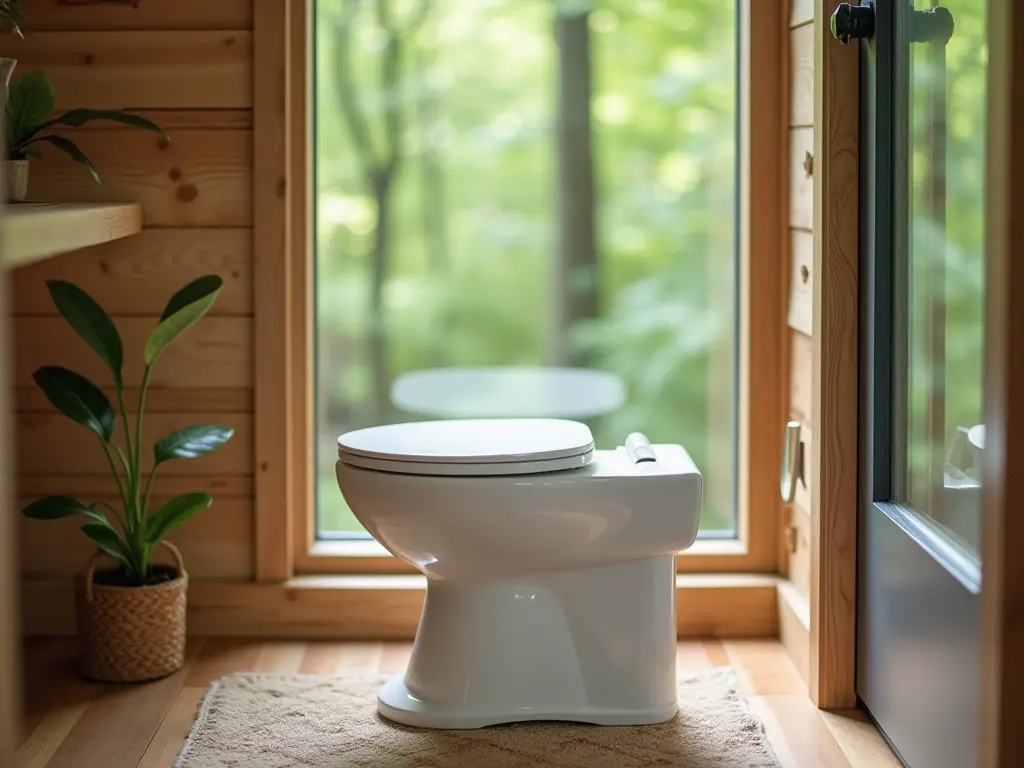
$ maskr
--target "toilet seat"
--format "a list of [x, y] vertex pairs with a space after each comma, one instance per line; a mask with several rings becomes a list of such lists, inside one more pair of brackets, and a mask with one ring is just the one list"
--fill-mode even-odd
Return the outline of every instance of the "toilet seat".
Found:
[[339, 459], [347, 464], [367, 469], [397, 473], [440, 476], [481, 476], [535, 474], [579, 468], [591, 463], [594, 452], [593, 436], [586, 424], [562, 419], [470, 419], [403, 423], [362, 429], [347, 433], [338, 438]]

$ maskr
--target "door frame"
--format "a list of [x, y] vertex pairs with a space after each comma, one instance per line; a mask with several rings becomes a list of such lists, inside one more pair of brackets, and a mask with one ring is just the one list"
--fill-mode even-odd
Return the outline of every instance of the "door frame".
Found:
[[851, 708], [855, 706], [857, 516], [858, 510], [857, 465], [858, 440], [859, 152], [859, 45], [841, 45], [830, 34], [828, 21], [836, 0], [816, 0], [814, 28], [814, 212], [813, 371], [812, 422], [816, 429], [811, 454], [811, 554], [809, 694], [820, 709]]
[[1024, 699], [1020, 695], [1024, 681], [1024, 657], [1018, 650], [1024, 646], [1024, 464], [1024, 406], [1019, 393], [1024, 392], [1024, 314], [1024, 256], [1013, 248], [1024, 240], [1024, 146], [1014, 138], [1014, 128], [1024, 122], [1024, 7], [1019, 3], [991, 3], [987, 30], [989, 35], [987, 193], [986, 272], [986, 338], [984, 408], [986, 436], [982, 476], [982, 535], [981, 648], [979, 734], [979, 765], [988, 768], [1024, 765]]

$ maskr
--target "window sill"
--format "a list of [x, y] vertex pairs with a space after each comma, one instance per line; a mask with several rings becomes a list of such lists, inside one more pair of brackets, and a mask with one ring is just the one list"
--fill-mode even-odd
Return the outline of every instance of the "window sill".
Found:
[[[310, 548], [310, 556], [315, 557], [372, 557], [391, 558], [392, 556], [378, 541], [368, 540], [317, 540]], [[734, 539], [698, 539], [691, 548], [680, 554], [680, 557], [691, 557], [697, 555], [743, 555], [747, 553], [747, 549], [743, 543]]]
[[[300, 552], [296, 564], [296, 571], [301, 576], [331, 576], [345, 574], [416, 574], [411, 566], [396, 559], [374, 540], [320, 540], [313, 543], [304, 557]], [[752, 556], [746, 542], [734, 539], [702, 539], [677, 557], [677, 570], [681, 573], [764, 573], [773, 570], [773, 562], [764, 562]]]
[[[387, 574], [354, 574], [298, 577], [281, 584], [234, 583], [198, 580], [190, 584], [188, 599], [188, 629], [192, 635], [237, 635], [271, 637], [318, 637], [344, 639], [412, 640], [419, 622], [426, 581], [421, 575]], [[677, 632], [680, 637], [752, 637], [775, 636], [778, 631], [777, 586], [781, 580], [774, 576], [730, 573], [726, 574], [686, 574], [677, 576]], [[71, 579], [22, 583], [25, 632], [34, 635], [70, 634], [74, 632], [74, 606]]]

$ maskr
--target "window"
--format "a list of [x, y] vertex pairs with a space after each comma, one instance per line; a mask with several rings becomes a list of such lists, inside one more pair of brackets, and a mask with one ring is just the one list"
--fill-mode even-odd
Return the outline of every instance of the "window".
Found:
[[[981, 457], [985, 442], [982, 416], [985, 262], [985, 120], [987, 48], [985, 6], [967, 2], [947, 2], [957, 29], [945, 45], [912, 44], [907, 78], [909, 85], [904, 118], [909, 135], [907, 151], [907, 199], [897, 221], [897, 260], [894, 277], [896, 281], [894, 357], [894, 498], [934, 520], [974, 560], [980, 551]], [[919, 12], [929, 6], [918, 2]]]
[[[683, 442], [707, 478], [701, 534], [732, 537], [736, 530], [736, 340], [737, 58], [735, 9], [730, 3], [602, 0], [597, 2], [437, 0], [319, 0], [316, 6], [315, 83], [317, 530], [321, 538], [366, 536], [339, 493], [334, 475], [337, 435], [352, 428], [413, 419], [515, 415], [577, 418], [590, 424], [599, 448], [615, 448], [632, 431], [643, 431], [655, 442]], [[572, 385], [573, 399], [552, 402], [552, 389]]]
[[[681, 561], [680, 570], [774, 570], [778, 547], [777, 451], [782, 423], [784, 274], [783, 4], [678, 0], [488, 0], [318, 0], [303, 5], [307, 35], [290, 32], [289, 55], [307, 60], [289, 71], [289, 102], [306, 106], [287, 118], [299, 137], [309, 131], [308, 158], [290, 158], [290, 173], [299, 174], [289, 238], [308, 258], [294, 260], [291, 338], [295, 419], [308, 412], [311, 429], [293, 428], [296, 446], [286, 459], [298, 484], [294, 558], [296, 573], [407, 570], [368, 538], [345, 504], [335, 481], [336, 438], [349, 429], [397, 421], [474, 416], [551, 415], [588, 423], [600, 448], [615, 448], [632, 431], [686, 446], [706, 477], [701, 539]], [[778, 36], [749, 34], [760, 22], [778, 27]], [[761, 204], [751, 205], [753, 187], [760, 186]]]

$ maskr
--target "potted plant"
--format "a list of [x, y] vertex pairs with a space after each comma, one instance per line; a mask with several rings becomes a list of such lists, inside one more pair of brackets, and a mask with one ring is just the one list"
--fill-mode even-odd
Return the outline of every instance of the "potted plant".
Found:
[[40, 144], [47, 143], [65, 152], [76, 162], [84, 165], [98, 184], [100, 177], [94, 165], [73, 141], [62, 135], [49, 132], [60, 127], [77, 128], [90, 121], [105, 120], [155, 132], [164, 136], [162, 129], [152, 121], [137, 115], [120, 111], [78, 108], [70, 110], [56, 117], [51, 117], [55, 107], [54, 89], [44, 73], [37, 70], [25, 74], [10, 87], [5, 111], [6, 123], [6, 146], [5, 153], [8, 201], [23, 201], [27, 193], [29, 158], [41, 158]]
[[[22, 10], [22, 0], [0, 0], [0, 25], [5, 26], [9, 29], [12, 35], [18, 38], [24, 38], [19, 25], [25, 21]], [[14, 58], [0, 57], [0, 77], [3, 81], [6, 95], [6, 90], [17, 62]]]
[[[222, 286], [222, 278], [211, 274], [192, 281], [171, 297], [146, 343], [142, 355], [144, 366], [134, 425], [128, 419], [122, 374], [123, 354], [121, 338], [107, 313], [85, 292], [71, 283], [54, 280], [47, 283], [51, 298], [62, 316], [111, 371], [118, 411], [95, 383], [67, 368], [49, 365], [34, 372], [35, 382], [58, 411], [95, 434], [115, 480], [120, 510], [101, 502], [86, 503], [70, 496], [56, 495], [38, 499], [22, 510], [26, 516], [43, 521], [78, 515], [83, 522], [81, 530], [99, 549], [75, 582], [80, 673], [93, 680], [127, 682], [159, 678], [180, 668], [183, 662], [187, 577], [179, 551], [164, 539], [167, 534], [212, 504], [209, 493], [186, 493], [150, 510], [151, 493], [158, 468], [167, 461], [198, 458], [220, 448], [232, 438], [233, 429], [215, 425], [188, 426], [154, 442], [147, 480], [143, 474], [143, 420], [147, 390], [154, 365], [169, 345], [211, 309]], [[174, 566], [153, 564], [154, 550], [162, 544], [173, 554]], [[112, 559], [117, 565], [103, 569], [95, 568], [102, 557]], [[122, 427], [119, 441], [114, 439], [119, 415]]]

